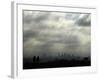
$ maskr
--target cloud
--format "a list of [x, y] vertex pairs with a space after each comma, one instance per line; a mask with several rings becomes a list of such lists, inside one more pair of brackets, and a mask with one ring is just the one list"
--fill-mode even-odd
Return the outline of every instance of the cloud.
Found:
[[30, 11], [32, 13], [27, 13], [28, 11], [24, 11], [24, 14], [23, 19], [25, 23], [31, 23], [32, 22], [39, 23], [39, 22], [44, 20], [47, 19], [50, 13], [46, 12], [48, 13], [42, 12], [41, 13], [41, 14], [37, 11], [33, 13], [33, 12]]
[[87, 27], [85, 26], [90, 26], [91, 24], [90, 14], [83, 14], [79, 16], [79, 20], [78, 18], [77, 21], [74, 23], [80, 26]]
[[65, 53], [68, 54], [72, 54], [82, 56], [86, 56], [90, 55], [90, 43], [91, 45], [90, 36], [90, 14], [70, 13], [51, 12], [33, 11], [25, 11], [23, 17], [23, 21], [24, 35], [24, 57], [30, 58], [34, 55], [38, 55], [41, 56], [45, 55], [50, 56], [57, 56], [59, 52], [59, 54]]

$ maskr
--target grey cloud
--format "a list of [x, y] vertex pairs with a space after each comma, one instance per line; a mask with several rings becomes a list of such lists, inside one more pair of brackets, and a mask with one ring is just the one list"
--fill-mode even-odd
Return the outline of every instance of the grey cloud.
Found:
[[26, 23], [31, 23], [32, 21], [32, 15], [23, 15], [23, 22]]
[[[24, 21], [23, 22], [31, 24], [29, 23], [33, 22], [38, 23], [44, 20], [48, 19], [48, 17], [50, 13], [46, 12], [43, 12], [39, 11], [41, 12], [37, 11], [40, 13], [36, 13], [26, 14], [23, 15], [23, 19]], [[34, 14], [38, 14], [39, 15], [34, 15]]]
[[67, 21], [68, 19], [71, 20], [69, 19], [73, 20], [77, 20], [81, 14], [82, 13], [66, 13], [65, 19], [66, 17]]
[[[41, 15], [35, 18], [34, 21], [36, 22], [40, 22], [44, 20], [48, 19], [49, 14], [44, 14], [42, 15]], [[41, 13], [40, 12], [40, 14], [41, 14]]]
[[[91, 44], [86, 41], [89, 40], [84, 38], [88, 38], [86, 37], [90, 36], [90, 28], [84, 27], [80, 28], [80, 29], [76, 27], [83, 26], [90, 26], [89, 19], [87, 18], [91, 15], [86, 15], [80, 18], [81, 14], [73, 13], [63, 13], [67, 15], [66, 16], [60, 17], [61, 14], [57, 13], [53, 14], [50, 14], [53, 12], [44, 12], [34, 13], [34, 10], [33, 13], [30, 13], [26, 15], [24, 15], [24, 36], [23, 34], [24, 40], [24, 57], [32, 57], [34, 55], [38, 55], [42, 56], [45, 55], [52, 56], [56, 56], [59, 54], [57, 53], [65, 52], [67, 54], [71, 54], [78, 55], [79, 53], [80, 57], [83, 53], [83, 55], [90, 54], [89, 50], [90, 46], [87, 46]], [[58, 29], [56, 25], [54, 25], [55, 28], [48, 26], [52, 26], [51, 24], [55, 24], [56, 23], [58, 24], [58, 27], [61, 23], [62, 25], [60, 27], [64, 28]], [[72, 26], [68, 26], [69, 19], [76, 23], [75, 24], [70, 22], [70, 24], [74, 24]], [[45, 20], [46, 22], [51, 21], [56, 21], [50, 24], [49, 24], [45, 24]], [[61, 18], [61, 22], [56, 22], [60, 19], [58, 18]], [[62, 26], [65, 26], [66, 23], [66, 28]], [[36, 16], [32, 14], [37, 14]], [[86, 42], [87, 44], [86, 46]]]
[[23, 36], [24, 41], [28, 41], [27, 40], [37, 36], [39, 34], [35, 31], [29, 30], [27, 31], [25, 31], [23, 35], [24, 37]]
[[82, 18], [78, 17], [80, 18], [76, 20], [75, 24], [77, 24], [77, 25], [85, 27], [86, 26], [90, 26], [91, 24], [91, 20], [89, 19], [90, 15], [91, 14], [85, 14]]

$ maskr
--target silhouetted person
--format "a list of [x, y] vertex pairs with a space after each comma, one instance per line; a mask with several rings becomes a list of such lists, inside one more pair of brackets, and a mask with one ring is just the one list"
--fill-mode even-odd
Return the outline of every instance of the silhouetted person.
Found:
[[37, 56], [37, 62], [39, 62], [39, 56]]
[[36, 57], [34, 55], [33, 57], [33, 62], [35, 62], [36, 61]]
[[39, 61], [39, 56], [33, 56], [33, 63], [38, 63]]

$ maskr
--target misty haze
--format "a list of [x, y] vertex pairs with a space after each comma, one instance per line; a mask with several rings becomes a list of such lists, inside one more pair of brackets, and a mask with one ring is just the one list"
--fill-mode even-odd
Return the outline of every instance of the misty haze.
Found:
[[60, 12], [44, 11], [32, 11], [24, 10], [23, 13], [23, 69], [32, 69], [47, 68], [66, 67], [70, 67], [87, 66], [91, 66], [91, 14], [85, 13]]

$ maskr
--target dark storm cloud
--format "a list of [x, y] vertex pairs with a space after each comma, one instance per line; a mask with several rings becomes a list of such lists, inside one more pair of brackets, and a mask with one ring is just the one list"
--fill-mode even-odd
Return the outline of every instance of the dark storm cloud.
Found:
[[[33, 22], [38, 23], [44, 20], [48, 19], [48, 17], [50, 13], [46, 12], [48, 13], [41, 12], [36, 14], [39, 14], [37, 15], [33, 15], [37, 13], [34, 13], [32, 14], [31, 12], [31, 15], [25, 14], [23, 16], [23, 22], [28, 23], [29, 23]], [[42, 14], [42, 15], [41, 16], [41, 14]]]
[[87, 27], [85, 26], [89, 26], [90, 28], [91, 23], [90, 14], [84, 14], [86, 15], [82, 15], [84, 16], [80, 18], [80, 16], [78, 20], [77, 18], [77, 21], [74, 23], [80, 26]]
[[24, 41], [26, 41], [31, 38], [35, 37], [39, 34], [35, 31], [31, 30], [28, 30], [24, 32], [23, 37]]
[[[31, 11], [32, 12], [25, 11], [24, 14], [23, 22], [24, 34], [23, 33], [24, 41], [24, 57], [29, 57], [30, 59], [33, 55], [46, 56], [58, 56], [56, 55], [64, 53], [68, 54], [81, 55], [79, 56], [87, 55], [91, 52], [89, 52], [90, 44], [90, 25], [89, 20], [90, 22], [90, 16], [86, 14], [68, 13], [49, 12]], [[89, 27], [84, 27], [87, 26]], [[81, 26], [83, 27], [80, 27]]]

